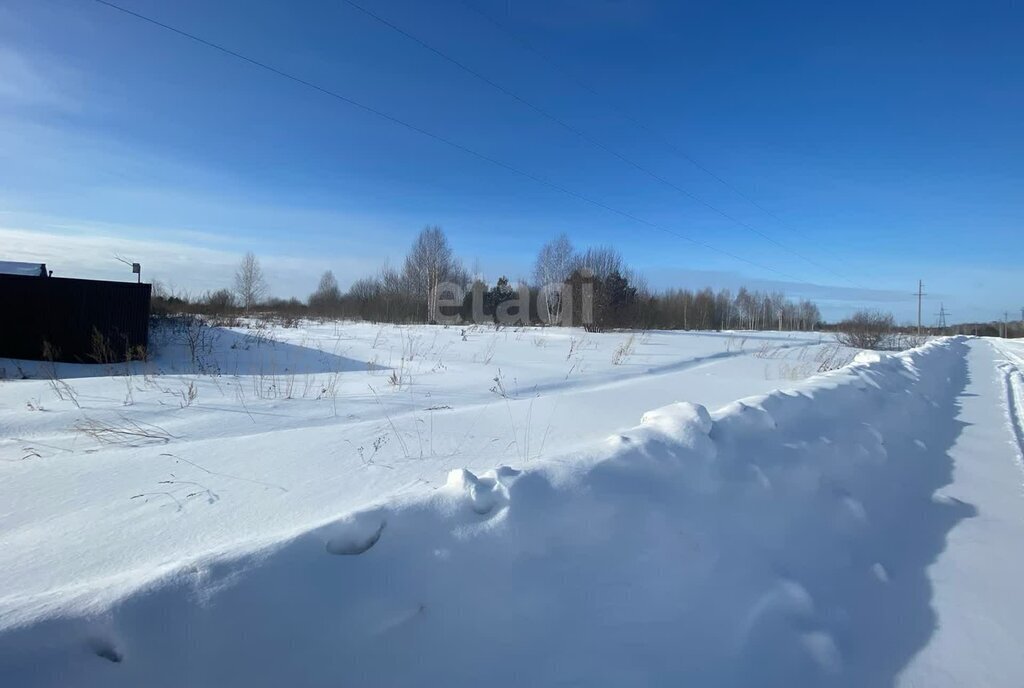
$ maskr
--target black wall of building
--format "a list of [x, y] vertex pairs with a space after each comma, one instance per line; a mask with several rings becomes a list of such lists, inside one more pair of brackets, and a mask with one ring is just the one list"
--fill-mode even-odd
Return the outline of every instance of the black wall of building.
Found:
[[[53, 360], [88, 363], [102, 359], [122, 361], [144, 349], [148, 344], [151, 285], [146, 284], [0, 274], [0, 357], [45, 360], [44, 343], [48, 343]], [[96, 332], [102, 340], [102, 347], [97, 347]]]

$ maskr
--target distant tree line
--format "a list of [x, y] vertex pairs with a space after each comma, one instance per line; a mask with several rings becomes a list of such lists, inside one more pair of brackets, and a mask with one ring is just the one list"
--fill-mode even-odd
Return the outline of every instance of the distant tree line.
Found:
[[821, 312], [812, 301], [787, 299], [782, 293], [751, 290], [672, 289], [656, 292], [625, 263], [620, 253], [612, 247], [594, 247], [578, 252], [564, 234], [540, 247], [530, 279], [514, 280], [502, 275], [492, 283], [479, 274], [473, 276], [455, 255], [442, 228], [429, 225], [418, 234], [400, 267], [382, 266], [377, 274], [356, 280], [343, 292], [334, 274], [328, 269], [307, 301], [272, 299], [258, 259], [250, 252], [243, 258], [235, 275], [234, 288], [208, 292], [195, 299], [183, 294], [170, 294], [155, 284], [153, 309], [157, 312], [187, 311], [224, 316], [262, 311], [287, 316], [353, 318], [376, 322], [415, 323], [491, 321], [508, 324], [579, 324], [596, 331], [614, 328], [719, 330], [724, 329], [766, 329], [811, 330], [821, 326]]
[[859, 310], [849, 317], [833, 325], [823, 325], [822, 329], [836, 332], [836, 340], [841, 344], [857, 348], [896, 351], [904, 350], [922, 345], [932, 336], [968, 335], [1013, 338], [1024, 337], [1024, 321], [999, 321], [983, 323], [962, 323], [942, 327], [922, 328], [919, 332], [917, 326], [908, 324], [897, 325], [891, 313], [874, 310]]
[[964, 323], [949, 326], [939, 332], [945, 334], [963, 334], [981, 336], [1013, 338], [1019, 338], [1024, 337], [1024, 319], [1014, 321], [999, 321]]

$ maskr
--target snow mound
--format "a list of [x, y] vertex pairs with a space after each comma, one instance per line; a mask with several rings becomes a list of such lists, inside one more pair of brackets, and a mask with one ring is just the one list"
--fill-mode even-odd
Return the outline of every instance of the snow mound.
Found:
[[479, 477], [465, 469], [450, 470], [445, 487], [446, 491], [456, 497], [463, 497], [475, 513], [482, 515], [488, 514], [508, 501], [508, 486], [510, 482], [520, 472], [508, 467], [501, 467], [495, 470], [486, 472]]
[[890, 684], [935, 627], [925, 573], [954, 523], [970, 514], [961, 502], [932, 497], [949, 479], [956, 388], [947, 381], [963, 374], [964, 342], [953, 337], [901, 355], [864, 357], [850, 366], [790, 390], [744, 399], [714, 413], [694, 404], [674, 404], [644, 414], [640, 425], [599, 448], [521, 472], [504, 467], [479, 474], [457, 468], [434, 493], [347, 516], [259, 553], [202, 561], [203, 576], [184, 570], [93, 613], [39, 619], [0, 634], [0, 673], [11, 686], [272, 686], [543, 685], [858, 686]]
[[711, 430], [713, 422], [706, 408], [700, 405], [685, 402], [681, 402], [669, 406], [660, 408], [646, 413], [642, 416], [641, 425], [656, 429], [677, 440], [684, 444], [695, 435], [707, 435]]

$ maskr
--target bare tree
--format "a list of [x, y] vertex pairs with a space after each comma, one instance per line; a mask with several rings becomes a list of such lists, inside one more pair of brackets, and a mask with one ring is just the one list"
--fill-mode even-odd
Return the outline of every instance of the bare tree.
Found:
[[342, 299], [342, 295], [336, 279], [332, 271], [328, 270], [322, 275], [315, 293], [311, 294], [308, 301], [309, 307], [315, 311], [326, 314], [335, 313], [340, 309]]
[[799, 329], [813, 330], [821, 320], [821, 315], [818, 306], [809, 300], [802, 300], [798, 306], [800, 322]]
[[245, 254], [236, 271], [234, 289], [238, 296], [239, 301], [247, 312], [265, 296], [268, 290], [267, 285], [259, 261], [253, 253], [250, 251]]
[[574, 249], [569, 239], [564, 233], [542, 246], [538, 254], [534, 269], [534, 281], [540, 288], [540, 296], [543, 303], [544, 315], [548, 324], [554, 324], [559, 321], [562, 309], [561, 296], [561, 286], [569, 277], [572, 271]]
[[596, 279], [603, 281], [613, 273], [625, 274], [629, 272], [625, 267], [621, 254], [611, 246], [600, 246], [587, 249], [584, 253], [578, 255], [573, 258], [570, 273], [575, 270], [589, 270]]
[[456, 281], [465, 282], [465, 272], [455, 258], [446, 236], [439, 226], [428, 226], [423, 229], [417, 237], [405, 260], [403, 277], [410, 295], [417, 299], [426, 299], [426, 321], [433, 322], [436, 318], [435, 311], [439, 287], [443, 282]]
[[364, 301], [369, 301], [379, 296], [382, 290], [382, 281], [374, 277], [366, 277], [357, 280], [349, 287], [348, 295], [353, 298]]
[[235, 308], [236, 304], [235, 294], [231, 291], [227, 289], [221, 289], [211, 292], [207, 292], [202, 299], [205, 303], [211, 314], [218, 315], [223, 315]]

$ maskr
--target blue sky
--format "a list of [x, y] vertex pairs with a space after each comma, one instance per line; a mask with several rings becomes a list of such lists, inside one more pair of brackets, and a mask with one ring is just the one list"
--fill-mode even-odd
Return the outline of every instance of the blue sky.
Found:
[[[760, 269], [593, 206], [89, 0], [6, 0], [0, 7], [0, 258], [46, 260], [59, 274], [126, 278], [114, 252], [143, 262], [145, 275], [194, 292], [227, 285], [237, 256], [250, 248], [262, 258], [275, 294], [305, 296], [328, 267], [344, 285], [389, 261], [398, 264], [415, 233], [426, 223], [444, 226], [461, 258], [490, 276], [527, 276], [539, 245], [563, 231], [578, 245], [614, 244], [653, 285], [781, 287], [792, 296], [813, 296], [833, 318], [861, 305], [891, 309], [901, 321], [916, 318], [915, 280], [925, 280], [927, 321], [943, 302], [955, 319], [992, 319], [1024, 307], [1024, 90], [1024, 5], [1007, 1], [903, 3], [735, 2], [695, 3], [607, 0], [360, 0], [356, 1], [636, 163], [802, 255], [807, 262], [618, 159], [339, 0], [261, 1], [119, 0], [123, 6], [231, 48], [589, 197], [768, 268]], [[725, 186], [619, 115], [624, 110], [729, 183]], [[569, 79], [478, 13], [491, 17], [541, 50], [574, 76]]]

